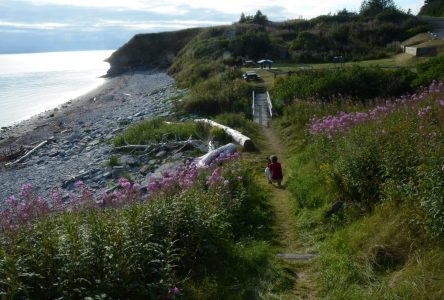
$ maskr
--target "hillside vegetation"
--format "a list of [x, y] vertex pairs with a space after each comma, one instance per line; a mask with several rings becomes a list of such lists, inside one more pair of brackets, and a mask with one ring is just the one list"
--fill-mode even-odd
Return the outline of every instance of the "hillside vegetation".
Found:
[[[272, 22], [265, 19], [256, 19], [242, 20], [232, 25], [188, 30], [169, 33], [138, 35], [114, 53], [110, 60], [112, 70], [124, 71], [129, 68], [161, 66], [159, 67], [170, 67], [169, 72], [177, 78], [180, 84], [188, 85], [208, 77], [211, 73], [223, 71], [225, 67], [240, 65], [243, 60], [270, 57], [277, 61], [294, 62], [331, 62], [335, 56], [342, 55], [346, 61], [386, 57], [396, 52], [397, 48], [388, 46], [391, 42], [405, 40], [418, 33], [426, 31], [430, 28], [413, 16], [392, 8], [388, 8], [374, 12], [365, 10], [360, 14], [349, 12], [344, 10], [332, 15], [321, 16], [310, 20], [294, 20], [283, 22]], [[189, 73], [190, 78], [184, 78], [182, 72]]]
[[109, 76], [120, 74], [127, 71], [139, 69], [146, 69], [165, 68], [169, 66], [174, 59], [178, 51], [184, 47], [201, 29], [195, 28], [180, 31], [146, 34], [138, 34], [131, 39], [124, 45], [114, 52], [107, 60], [110, 64], [110, 68], [108, 72]]
[[315, 264], [324, 297], [331, 299], [440, 299], [444, 296], [442, 288], [444, 281], [444, 254], [443, 250], [444, 206], [444, 87], [443, 83], [434, 82], [431, 86], [411, 95], [393, 99], [383, 99], [376, 103], [364, 103], [338, 98], [327, 102], [299, 100], [285, 107], [283, 117], [276, 121], [290, 149], [288, 188], [291, 192], [297, 209], [296, 218], [299, 233], [308, 250], [319, 251], [320, 256]]
[[[444, 57], [437, 57], [417, 66], [394, 70], [354, 66], [302, 71], [283, 78], [269, 79], [276, 112], [272, 127], [263, 131], [249, 119], [251, 91], [264, 82], [250, 83], [241, 80], [240, 66], [247, 59], [271, 58], [283, 64], [298, 62], [330, 62], [338, 54], [348, 61], [386, 57], [399, 51], [397, 43], [429, 28], [415, 17], [395, 8], [393, 1], [365, 0], [359, 13], [344, 11], [312, 19], [275, 23], [259, 12], [253, 16], [241, 15], [239, 22], [232, 25], [136, 36], [110, 57], [111, 74], [146, 68], [166, 68], [180, 87], [189, 89], [182, 98], [176, 99], [178, 115], [182, 120], [204, 115], [237, 129], [259, 141], [254, 153], [221, 155], [209, 166], [200, 169], [188, 158], [178, 169], [148, 180], [144, 187], [128, 178], [120, 178], [118, 185], [96, 197], [82, 181], [75, 182], [76, 192], [65, 196], [54, 190], [48, 200], [34, 194], [29, 184], [24, 185], [19, 198], [9, 197], [0, 216], [0, 299], [59, 299], [66, 298], [99, 299], [277, 299], [293, 299], [305, 292], [323, 299], [444, 299], [444, 83]], [[169, 135], [182, 139], [215, 137], [226, 143], [223, 132], [187, 121], [158, 118], [131, 125], [114, 138], [115, 146], [131, 143], [144, 145], [162, 141]], [[270, 144], [278, 148], [284, 167], [284, 187], [278, 187], [262, 181], [265, 154]], [[315, 258], [306, 264], [284, 262], [275, 255], [285, 250], [314, 254]], [[276, 216], [272, 201], [279, 201], [281, 214]], [[291, 240], [285, 249], [278, 237]]]
[[444, 16], [444, 1], [442, 0], [424, 0], [424, 4], [419, 13], [419, 15], [429, 16], [442, 17]]

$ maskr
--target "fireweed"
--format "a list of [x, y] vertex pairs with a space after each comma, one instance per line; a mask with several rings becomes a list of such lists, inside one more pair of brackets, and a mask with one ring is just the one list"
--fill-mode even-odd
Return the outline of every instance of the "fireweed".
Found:
[[[116, 208], [132, 203], [144, 200], [145, 201], [154, 198], [159, 194], [181, 193], [185, 192], [194, 185], [198, 177], [205, 172], [212, 174], [206, 177], [206, 184], [209, 189], [217, 189], [218, 195], [222, 195], [224, 191], [229, 191], [231, 181], [221, 176], [223, 163], [240, 157], [239, 153], [229, 154], [222, 153], [218, 158], [213, 161], [211, 165], [203, 168], [198, 168], [194, 161], [187, 161], [176, 169], [163, 173], [161, 178], [148, 178], [148, 183], [145, 188], [139, 183], [133, 183], [124, 178], [119, 178], [117, 187], [111, 192], [103, 192], [100, 196], [95, 196], [93, 192], [88, 188], [84, 182], [80, 181], [75, 181], [75, 191], [64, 197], [60, 190], [53, 190], [50, 194], [48, 199], [37, 195], [32, 192], [32, 186], [29, 182], [24, 184], [20, 193], [20, 201], [14, 196], [8, 197], [5, 202], [6, 208], [0, 214], [0, 230], [11, 230], [30, 223], [34, 220], [55, 212], [66, 211], [76, 211], [88, 209], [97, 209], [109, 207]], [[236, 177], [236, 173], [232, 175], [238, 180], [242, 180], [241, 176]], [[148, 192], [143, 194], [144, 189]]]
[[[427, 88], [421, 88], [419, 92], [415, 94], [400, 97], [392, 101], [387, 101], [366, 112], [349, 112], [351, 113], [341, 112], [336, 115], [331, 115], [320, 118], [316, 117], [311, 117], [309, 125], [309, 132], [313, 135], [323, 135], [331, 139], [335, 133], [345, 132], [357, 125], [370, 122], [379, 119], [408, 105], [413, 106], [421, 103], [427, 98], [433, 97], [438, 107], [443, 108], [444, 106], [444, 100], [437, 98], [444, 93], [444, 83], [442, 82], [433, 81], [431, 85]], [[421, 118], [431, 111], [432, 107], [428, 106], [420, 109], [417, 114], [419, 118]]]

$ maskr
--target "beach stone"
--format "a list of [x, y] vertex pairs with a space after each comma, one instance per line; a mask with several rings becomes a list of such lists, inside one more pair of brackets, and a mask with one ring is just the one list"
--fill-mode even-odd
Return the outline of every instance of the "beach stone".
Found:
[[122, 156], [120, 159], [121, 163], [124, 165], [126, 165], [132, 167], [137, 165], [140, 163], [134, 157], [130, 156]]
[[118, 120], [117, 120], [119, 125], [126, 125], [130, 124], [132, 120], [128, 118], [118, 118]]
[[114, 166], [112, 170], [112, 176], [113, 178], [117, 178], [120, 177], [124, 170], [124, 167], [122, 166]]
[[172, 159], [175, 160], [181, 159], [183, 156], [183, 154], [179, 152], [171, 156]]
[[163, 150], [159, 151], [155, 156], [157, 158], [161, 158], [167, 155], [167, 152]]
[[149, 173], [149, 172], [151, 168], [151, 166], [147, 165], [145, 165], [141, 167], [139, 171], [141, 173], [139, 174], [146, 175]]
[[92, 140], [91, 143], [90, 141], [88, 145], [90, 146], [94, 146], [100, 143], [100, 140], [98, 139], [94, 139], [96, 140]]
[[59, 151], [54, 151], [48, 154], [49, 157], [54, 157], [59, 155]]
[[71, 143], [75, 142], [78, 142], [80, 138], [80, 136], [81, 136], [79, 132], [76, 131], [74, 132], [69, 136], [67, 140], [69, 140], [67, 141]]

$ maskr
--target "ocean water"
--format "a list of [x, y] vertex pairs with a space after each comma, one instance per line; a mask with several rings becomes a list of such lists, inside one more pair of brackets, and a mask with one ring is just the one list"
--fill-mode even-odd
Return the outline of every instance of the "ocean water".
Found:
[[55, 108], [59, 105], [88, 92], [102, 84], [105, 80], [99, 77], [105, 74], [110, 65], [102, 60], [110, 56], [113, 50], [101, 50], [96, 51], [51, 52], [47, 53], [13, 54], [0, 55], [0, 126], [8, 126], [49, 109]]

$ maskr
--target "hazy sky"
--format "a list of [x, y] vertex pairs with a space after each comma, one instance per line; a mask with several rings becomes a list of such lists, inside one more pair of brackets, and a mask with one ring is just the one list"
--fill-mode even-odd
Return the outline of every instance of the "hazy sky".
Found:
[[[358, 11], [362, 0], [215, 0], [77, 0], [0, 0], [0, 53], [11, 52], [21, 52], [93, 49], [113, 49], [119, 46], [136, 33], [145, 32], [155, 32], [180, 29], [190, 27], [229, 24], [237, 20], [241, 12], [252, 14], [259, 9], [268, 16], [270, 20], [277, 21], [302, 17], [309, 18], [324, 14], [333, 13], [345, 8], [351, 11]], [[415, 14], [425, 1], [403, 0], [394, 1], [401, 8], [406, 10], [410, 8]]]

